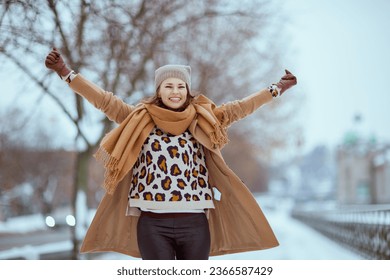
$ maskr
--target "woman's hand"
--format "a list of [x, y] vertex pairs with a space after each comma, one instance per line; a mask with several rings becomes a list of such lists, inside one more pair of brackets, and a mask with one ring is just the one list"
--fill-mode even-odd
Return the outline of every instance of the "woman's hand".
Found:
[[286, 73], [280, 80], [276, 85], [280, 90], [280, 94], [281, 94], [288, 89], [297, 84], [297, 78], [290, 72], [286, 69], [285, 71]]
[[66, 65], [61, 55], [56, 48], [53, 48], [52, 50], [47, 56], [45, 60], [45, 66], [50, 69], [54, 71], [61, 77], [67, 76], [71, 71]]

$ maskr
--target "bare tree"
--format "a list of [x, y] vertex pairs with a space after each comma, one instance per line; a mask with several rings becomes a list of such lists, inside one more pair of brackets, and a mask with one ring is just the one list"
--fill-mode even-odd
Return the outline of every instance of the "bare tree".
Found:
[[[54, 192], [60, 185], [58, 179], [69, 173], [69, 169], [71, 169], [71, 153], [48, 149], [50, 136], [47, 131], [43, 130], [40, 123], [36, 124], [26, 121], [25, 117], [21, 114], [20, 110], [11, 108], [11, 110], [0, 113], [0, 194], [3, 211], [6, 218], [10, 216], [34, 213], [49, 214], [53, 209]], [[63, 201], [59, 201], [55, 204], [60, 204], [69, 203], [68, 196], [58, 196]]]
[[[194, 86], [218, 102], [239, 98], [269, 84], [261, 84], [260, 80], [275, 81], [282, 73], [274, 73], [275, 68], [279, 68], [278, 54], [281, 50], [273, 45], [281, 35], [280, 26], [271, 20], [275, 18], [275, 10], [269, 0], [246, 1], [236, 2], [224, 0], [180, 0], [174, 1], [162, 0], [112, 1], [108, 0], [94, 1], [83, 0], [73, 1], [54, 0], [22, 1], [2, 0], [0, 12], [0, 56], [17, 65], [27, 78], [34, 82], [43, 94], [49, 96], [56, 102], [59, 112], [73, 124], [76, 132], [74, 139], [78, 150], [74, 166], [74, 187], [73, 208], [76, 213], [76, 203], [79, 192], [85, 192], [88, 184], [88, 163], [97, 145], [106, 132], [112, 128], [112, 124], [100, 114], [95, 112], [80, 96], [65, 95], [58, 90], [58, 86], [54, 80], [59, 78], [44, 68], [43, 60], [50, 47], [56, 46], [64, 56], [66, 61], [73, 69], [86, 75], [104, 89], [114, 92], [130, 103], [135, 103], [141, 98], [152, 93], [153, 72], [156, 67], [168, 63], [181, 63], [190, 64], [194, 70]], [[100, 134], [92, 138], [88, 132], [87, 121], [99, 124]], [[79, 237], [73, 231], [74, 251], [73, 258], [78, 258]], [[266, 135], [262, 127], [255, 130], [264, 138], [272, 138], [272, 134]], [[277, 123], [267, 119], [267, 124]], [[83, 221], [79, 221], [78, 225], [83, 225]], [[243, 132], [249, 128], [243, 128]]]

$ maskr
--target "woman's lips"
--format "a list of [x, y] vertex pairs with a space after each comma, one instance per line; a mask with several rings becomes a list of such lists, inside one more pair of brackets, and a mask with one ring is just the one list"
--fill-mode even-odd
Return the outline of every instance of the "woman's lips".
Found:
[[168, 99], [171, 101], [177, 103], [181, 101], [181, 98], [177, 97], [173, 97]]

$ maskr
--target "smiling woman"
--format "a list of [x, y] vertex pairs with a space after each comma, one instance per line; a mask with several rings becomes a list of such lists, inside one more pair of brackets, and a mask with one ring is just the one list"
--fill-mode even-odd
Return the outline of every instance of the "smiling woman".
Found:
[[190, 104], [193, 99], [193, 95], [190, 90], [191, 82], [190, 76], [191, 74], [191, 69], [189, 66], [179, 65], [166, 65], [159, 68], [155, 71], [155, 85], [156, 91], [155, 95], [150, 98], [143, 99], [143, 102], [149, 104], [154, 104], [160, 107], [168, 109], [175, 111], [181, 111], [185, 109]]
[[202, 94], [194, 97], [191, 91], [191, 67], [184, 65], [165, 65], [155, 71], [155, 93], [153, 97], [136, 105], [128, 105], [112, 93], [104, 90], [68, 68], [57, 50], [53, 49], [46, 58], [46, 66], [55, 71], [78, 94], [85, 98], [119, 125], [104, 137], [95, 156], [105, 166], [104, 186], [107, 192], [101, 202], [81, 248], [81, 252], [114, 251], [149, 260], [157, 259], [171, 260], [208, 259], [210, 255], [217, 255], [265, 249], [277, 246], [278, 242], [257, 202], [246, 186], [226, 164], [222, 156], [221, 150], [227, 142], [227, 128], [233, 123], [247, 116], [297, 83], [296, 77], [287, 70], [279, 82], [252, 94], [245, 98], [218, 106]]

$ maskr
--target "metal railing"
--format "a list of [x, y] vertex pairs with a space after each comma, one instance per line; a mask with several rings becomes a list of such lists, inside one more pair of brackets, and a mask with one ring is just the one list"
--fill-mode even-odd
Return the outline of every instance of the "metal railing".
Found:
[[297, 219], [325, 235], [329, 238], [369, 259], [377, 259], [386, 260], [390, 259], [390, 205], [364, 206], [351, 206], [339, 208], [335, 210], [311, 210], [298, 207], [292, 211], [292, 217]]

